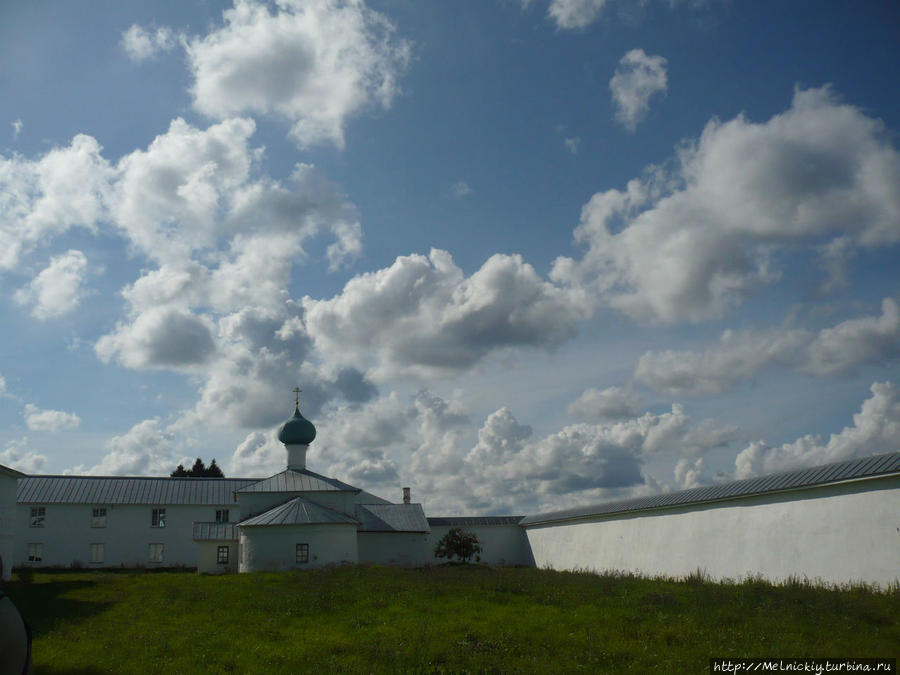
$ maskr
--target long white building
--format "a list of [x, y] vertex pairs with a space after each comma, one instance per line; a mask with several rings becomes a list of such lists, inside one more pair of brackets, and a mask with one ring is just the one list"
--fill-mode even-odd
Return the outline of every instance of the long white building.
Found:
[[300, 569], [331, 564], [368, 563], [417, 566], [432, 563], [435, 544], [453, 526], [474, 532], [483, 546], [482, 562], [505, 565], [531, 565], [559, 569], [618, 570], [653, 576], [682, 577], [699, 570], [716, 579], [760, 576], [777, 581], [793, 577], [836, 583], [861, 581], [886, 585], [900, 581], [900, 452], [707, 487], [529, 516], [427, 518], [420, 504], [412, 502], [407, 488], [398, 504], [306, 468], [306, 453], [317, 431], [297, 410], [278, 432], [287, 452], [286, 470], [267, 478], [143, 478], [76, 476], [27, 476], [0, 466], [0, 552], [6, 577], [12, 565], [92, 568], [187, 566], [206, 572]]

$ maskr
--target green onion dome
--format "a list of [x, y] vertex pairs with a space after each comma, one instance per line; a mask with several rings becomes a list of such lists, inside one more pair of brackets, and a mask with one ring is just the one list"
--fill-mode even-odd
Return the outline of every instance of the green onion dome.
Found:
[[311, 443], [316, 437], [316, 430], [313, 424], [301, 415], [298, 407], [296, 407], [293, 417], [283, 424], [279, 430], [278, 437], [279, 441], [286, 445], [307, 444]]

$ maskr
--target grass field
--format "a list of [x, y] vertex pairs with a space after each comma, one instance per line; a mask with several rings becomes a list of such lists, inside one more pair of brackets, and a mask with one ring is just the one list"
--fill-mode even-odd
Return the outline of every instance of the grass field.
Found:
[[695, 578], [680, 582], [619, 576], [475, 566], [444, 566], [416, 570], [354, 566], [293, 573], [263, 573], [214, 577], [172, 572], [37, 572], [29, 583], [15, 579], [5, 587], [34, 629], [35, 674], [79, 673], [480, 672], [494, 673], [569, 672], [703, 673], [711, 656], [861, 656], [896, 657], [900, 640], [900, 590], [878, 593], [865, 588], [825, 589], [798, 582], [775, 587], [760, 581], [721, 585]]

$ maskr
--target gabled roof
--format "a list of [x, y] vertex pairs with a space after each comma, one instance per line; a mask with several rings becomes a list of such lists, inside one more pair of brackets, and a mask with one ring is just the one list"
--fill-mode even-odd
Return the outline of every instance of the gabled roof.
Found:
[[429, 524], [424, 514], [421, 504], [357, 504], [355, 512], [357, 519], [360, 523], [359, 531], [366, 532], [430, 532]]
[[428, 520], [429, 525], [434, 526], [468, 527], [481, 526], [514, 525], [518, 524], [525, 516], [480, 516], [436, 517], [429, 517]]
[[132, 477], [50, 476], [27, 476], [18, 480], [17, 503], [60, 504], [136, 504], [171, 505], [221, 505], [235, 503], [235, 491], [258, 482], [260, 479], [232, 478], [186, 478]]
[[288, 469], [269, 478], [255, 482], [251, 485], [244, 486], [238, 492], [242, 493], [261, 492], [267, 493], [280, 492], [307, 492], [330, 491], [348, 491], [359, 492], [359, 489], [333, 478], [327, 477], [305, 469], [301, 470]]
[[900, 474], [900, 452], [897, 452], [774, 474], [715, 485], [644, 497], [558, 511], [525, 517], [520, 524], [526, 526], [597, 516], [605, 516], [732, 500], [744, 497], [777, 493], [838, 483]]
[[301, 497], [296, 497], [261, 514], [238, 523], [238, 527], [299, 525], [340, 523], [359, 524], [356, 520], [349, 516]]
[[238, 540], [237, 531], [234, 523], [198, 522], [193, 522], [193, 541], [234, 541]]

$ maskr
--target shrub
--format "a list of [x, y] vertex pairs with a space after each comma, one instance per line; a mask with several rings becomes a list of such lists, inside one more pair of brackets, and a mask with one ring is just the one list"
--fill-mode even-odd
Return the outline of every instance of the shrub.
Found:
[[476, 562], [480, 562], [480, 554], [482, 549], [475, 534], [465, 531], [458, 527], [453, 527], [445, 534], [438, 543], [434, 552], [434, 557], [451, 559], [455, 557], [466, 564], [474, 555]]

